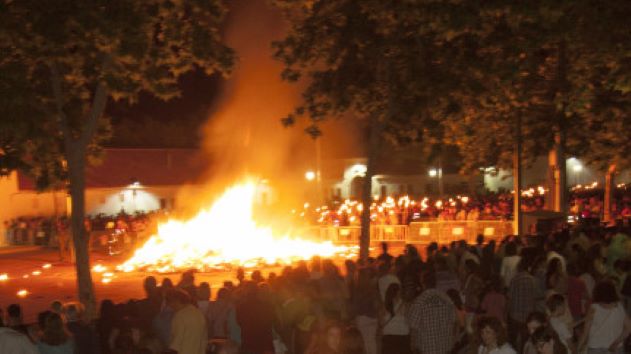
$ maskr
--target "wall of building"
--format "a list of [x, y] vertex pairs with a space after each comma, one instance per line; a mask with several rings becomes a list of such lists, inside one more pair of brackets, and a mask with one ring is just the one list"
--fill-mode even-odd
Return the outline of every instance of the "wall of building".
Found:
[[[567, 183], [570, 187], [578, 184], [587, 185], [597, 181], [600, 184], [604, 183], [605, 176], [604, 173], [599, 171], [580, 160], [575, 158], [569, 158], [566, 162]], [[540, 185], [546, 185], [547, 181], [548, 161], [547, 157], [540, 157], [530, 166], [523, 171], [523, 181], [522, 186], [526, 187]], [[512, 170], [501, 170], [496, 174], [487, 173], [484, 177], [484, 186], [491, 191], [496, 192], [501, 189], [508, 190], [513, 190]], [[631, 170], [626, 170], [619, 173], [616, 177], [616, 183], [627, 183], [631, 182]]]

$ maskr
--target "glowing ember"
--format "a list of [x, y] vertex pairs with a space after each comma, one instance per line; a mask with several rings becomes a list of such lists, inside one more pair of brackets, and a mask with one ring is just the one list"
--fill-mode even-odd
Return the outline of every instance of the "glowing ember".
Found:
[[110, 278], [104, 278], [100, 281], [104, 284], [108, 284], [111, 283], [112, 279]]
[[178, 270], [195, 268], [200, 270], [222, 268], [226, 265], [236, 265], [251, 267], [262, 264], [289, 263], [297, 260], [308, 259], [315, 255], [326, 257], [342, 254], [348, 255], [352, 249], [348, 247], [338, 247], [329, 242], [318, 242], [284, 236], [275, 236], [270, 228], [258, 226], [252, 218], [252, 205], [256, 190], [255, 183], [246, 183], [229, 189], [207, 210], [202, 211], [192, 219], [187, 221], [172, 220], [159, 226], [157, 235], [152, 236], [130, 259], [116, 268], [127, 272], [139, 269], [160, 272], [172, 272]]
[[44, 269], [48, 269], [52, 267], [53, 266], [49, 263], [45, 264], [41, 267]]
[[94, 266], [93, 265], [92, 271], [98, 273], [106, 272], [107, 268], [99, 264], [98, 264]]
[[0, 274], [0, 281], [7, 281], [9, 278], [7, 273], [2, 273], [4, 274]]
[[37, 276], [41, 275], [42, 273], [41, 271], [37, 270], [35, 271], [34, 272], [33, 270], [32, 275]]
[[24, 274], [23, 277], [25, 279], [29, 278], [29, 275], [28, 274]]
[[22, 289], [18, 291], [17, 294], [18, 297], [22, 297], [22, 298], [27, 296], [29, 293], [26, 289]]

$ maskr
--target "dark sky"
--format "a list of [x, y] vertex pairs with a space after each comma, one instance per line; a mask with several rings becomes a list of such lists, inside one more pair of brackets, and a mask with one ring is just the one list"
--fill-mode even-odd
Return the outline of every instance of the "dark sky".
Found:
[[[183, 143], [193, 148], [202, 145], [204, 123], [216, 119], [214, 110], [222, 105], [226, 90], [230, 90], [235, 76], [244, 75], [241, 64], [247, 67], [247, 75], [252, 76], [264, 75], [258, 71], [269, 71], [271, 52], [271, 38], [278, 39], [284, 25], [278, 12], [270, 8], [267, 0], [230, 0], [229, 5], [229, 13], [225, 20], [224, 27], [227, 43], [235, 48], [240, 61], [235, 68], [235, 72], [228, 82], [217, 75], [210, 78], [200, 71], [186, 74], [180, 79], [182, 96], [166, 102], [142, 93], [137, 104], [131, 105], [113, 102], [109, 104], [107, 112], [114, 122], [114, 137], [109, 145], [115, 146], [154, 147], [181, 147]], [[355, 157], [362, 154], [356, 141], [357, 132], [352, 123], [346, 122], [328, 123], [324, 128], [323, 149], [323, 157]], [[267, 117], [265, 125], [271, 128], [285, 129], [280, 123], [281, 118], [291, 111], [290, 105], [278, 111], [278, 117]], [[300, 126], [293, 128], [299, 145], [304, 135], [305, 144], [309, 144], [306, 154], [310, 154], [312, 142], [302, 131], [305, 127]], [[164, 128], [151, 124], [152, 129], [139, 129], [148, 119], [167, 124]], [[173, 139], [170, 129], [176, 123], [178, 127], [178, 135], [184, 135], [183, 139]], [[275, 68], [278, 72], [271, 75], [267, 74], [265, 83], [274, 80], [280, 81], [279, 69]], [[295, 97], [299, 97], [300, 87], [294, 84]], [[160, 135], [171, 135], [168, 140]], [[258, 61], [261, 65], [259, 69], [255, 68]], [[258, 95], [250, 92], [249, 97]]]

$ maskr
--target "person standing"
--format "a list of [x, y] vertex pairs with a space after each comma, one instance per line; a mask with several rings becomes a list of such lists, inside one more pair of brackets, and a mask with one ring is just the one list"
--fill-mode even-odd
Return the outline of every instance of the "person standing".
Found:
[[39, 354], [36, 346], [32, 344], [27, 336], [19, 332], [7, 327], [2, 327], [2, 322], [0, 317], [0, 353], [25, 354]]
[[529, 273], [527, 264], [523, 258], [519, 263], [517, 269], [517, 273], [513, 278], [510, 284], [508, 294], [508, 336], [513, 346], [518, 348], [522, 347], [520, 340], [524, 338], [526, 334], [524, 330], [526, 321], [529, 314], [536, 310], [537, 301], [543, 297], [542, 291], [539, 286], [536, 279]]
[[203, 314], [191, 303], [191, 299], [187, 293], [179, 289], [170, 289], [166, 295], [166, 301], [168, 306], [175, 311], [174, 313], [171, 325], [169, 345], [169, 349], [176, 351], [179, 354], [206, 354], [208, 333], [206, 320]]
[[623, 343], [625, 339], [631, 332], [631, 320], [626, 314], [622, 305], [619, 300], [615, 286], [612, 282], [606, 281], [597, 284], [594, 289], [593, 301], [585, 320], [585, 329], [579, 341], [579, 353], [586, 349], [588, 354], [611, 353], [623, 353]]
[[384, 305], [385, 311], [381, 321], [382, 331], [382, 353], [389, 353], [406, 354], [411, 353], [410, 345], [409, 326], [405, 317], [407, 310], [408, 304], [403, 301], [401, 295], [401, 285], [394, 283], [387, 288]]
[[251, 354], [274, 353], [273, 338], [274, 312], [273, 307], [262, 295], [256, 284], [251, 283], [243, 283], [244, 291], [243, 297], [236, 307], [236, 316], [237, 322], [241, 329], [242, 349], [244, 353]]
[[55, 313], [50, 313], [45, 320], [45, 326], [41, 340], [37, 345], [40, 354], [75, 354], [75, 347], [74, 342], [66, 330], [60, 315]]
[[477, 354], [516, 354], [516, 352], [507, 341], [506, 335], [506, 331], [499, 319], [492, 317], [483, 317], [479, 320], [478, 327], [478, 331], [477, 336], [481, 344], [478, 348]]
[[457, 327], [456, 309], [450, 298], [441, 291], [435, 289], [436, 283], [434, 272], [428, 272], [423, 275], [423, 285], [425, 290], [417, 297], [412, 302], [407, 312], [408, 323], [410, 327], [411, 343], [412, 349], [421, 353], [445, 354], [451, 351], [455, 343]]

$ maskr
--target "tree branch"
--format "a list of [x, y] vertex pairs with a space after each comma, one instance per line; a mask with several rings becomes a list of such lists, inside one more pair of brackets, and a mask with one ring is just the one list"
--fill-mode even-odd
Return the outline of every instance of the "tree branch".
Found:
[[[98, 122], [104, 112], [107, 101], [107, 86], [102, 78], [98, 82], [93, 99], [90, 111], [87, 117], [87, 121], [81, 134], [81, 143], [85, 146], [88, 144], [94, 135], [98, 126]], [[104, 58], [101, 70], [102, 74], [104, 74], [110, 66], [112, 62], [112, 57], [110, 54], [106, 54]]]
[[58, 118], [58, 122], [63, 135], [66, 141], [70, 141], [66, 139], [72, 139], [71, 131], [69, 126], [67, 117], [63, 110], [63, 97], [61, 83], [61, 79], [57, 64], [54, 62], [49, 65], [51, 73], [51, 81], [55, 104], [57, 109]]

